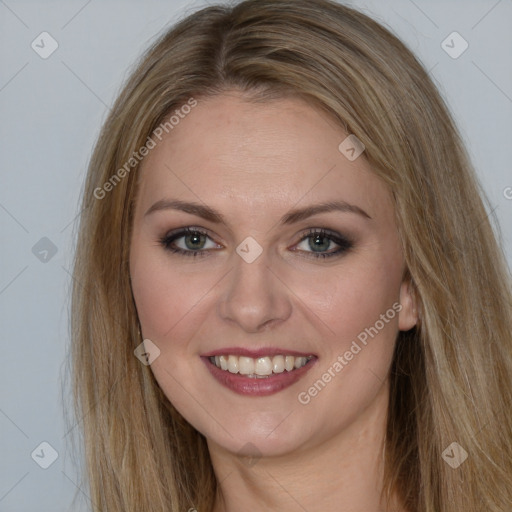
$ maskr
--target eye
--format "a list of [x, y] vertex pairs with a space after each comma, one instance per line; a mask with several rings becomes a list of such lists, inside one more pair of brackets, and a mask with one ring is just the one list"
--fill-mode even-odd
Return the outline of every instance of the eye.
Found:
[[322, 229], [311, 229], [296, 247], [294, 250], [299, 250], [311, 254], [307, 257], [324, 258], [339, 256], [353, 248], [353, 242], [342, 235]]
[[197, 228], [188, 227], [177, 231], [169, 233], [160, 239], [160, 244], [167, 250], [173, 253], [181, 254], [187, 256], [205, 256], [208, 250], [219, 248], [218, 244], [212, 241], [208, 234], [204, 231]]
[[[167, 234], [159, 240], [160, 244], [167, 250], [173, 253], [186, 256], [207, 256], [212, 249], [217, 249], [222, 248], [211, 239], [207, 232], [199, 228], [187, 227]], [[353, 248], [353, 242], [344, 236], [340, 234], [323, 229], [310, 229], [293, 250], [307, 253], [307, 257], [320, 258], [325, 258], [339, 256]]]

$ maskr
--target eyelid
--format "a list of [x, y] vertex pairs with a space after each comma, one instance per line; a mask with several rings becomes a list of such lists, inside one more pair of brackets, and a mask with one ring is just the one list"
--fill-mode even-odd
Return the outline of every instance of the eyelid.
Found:
[[174, 229], [170, 231], [165, 232], [164, 238], [170, 238], [175, 235], [182, 234], [199, 233], [207, 236], [212, 238], [208, 229], [192, 225], [190, 226], [186, 226]]

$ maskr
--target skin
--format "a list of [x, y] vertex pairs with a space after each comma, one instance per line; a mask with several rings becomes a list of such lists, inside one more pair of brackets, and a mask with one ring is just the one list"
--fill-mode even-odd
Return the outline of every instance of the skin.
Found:
[[[351, 162], [337, 148], [347, 135], [330, 118], [297, 98], [253, 104], [239, 92], [232, 91], [200, 102], [146, 157], [141, 173], [133, 227], [130, 258], [132, 286], [143, 335], [157, 345], [161, 353], [150, 366], [162, 390], [178, 410], [207, 440], [214, 468], [220, 484], [214, 512], [244, 510], [308, 510], [365, 511], [404, 510], [395, 502], [388, 509], [380, 501], [383, 468], [382, 457], [388, 398], [388, 374], [397, 333], [412, 328], [417, 321], [416, 308], [407, 283], [402, 281], [404, 262], [395, 221], [391, 192], [373, 172], [363, 155]], [[274, 346], [315, 354], [319, 358], [304, 378], [274, 395], [263, 397], [240, 396], [216, 382], [199, 356], [215, 349], [232, 346], [255, 348]], [[364, 329], [374, 325], [381, 316], [398, 301], [403, 307], [306, 406], [297, 398], [328, 370]], [[158, 241], [170, 231], [190, 226], [208, 231], [202, 258], [169, 253]], [[317, 259], [306, 235], [309, 228], [324, 228], [353, 239], [353, 249], [334, 257]], [[335, 211], [320, 213], [290, 225], [279, 225], [279, 218], [293, 208], [339, 199], [363, 209], [372, 219], [355, 213]], [[221, 212], [227, 224], [217, 224], [192, 214], [169, 209], [143, 215], [154, 203], [164, 198], [203, 203]], [[248, 263], [235, 252], [238, 245], [250, 235], [264, 250], [254, 262]], [[333, 252], [339, 247], [334, 241], [322, 252]], [[184, 237], [174, 243], [186, 249]]]

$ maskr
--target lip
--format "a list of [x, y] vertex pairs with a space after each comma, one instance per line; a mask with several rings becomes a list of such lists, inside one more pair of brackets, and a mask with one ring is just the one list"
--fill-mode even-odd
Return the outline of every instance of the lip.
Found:
[[[205, 355], [201, 357], [207, 368], [215, 379], [222, 385], [240, 395], [253, 396], [267, 396], [272, 395], [287, 388], [292, 385], [304, 376], [316, 363], [318, 359], [314, 357], [304, 366], [298, 369], [293, 370], [271, 375], [266, 378], [252, 378], [220, 369], [208, 359], [212, 356], [224, 354], [227, 352], [214, 352], [210, 356]], [[249, 353], [261, 352], [259, 351], [245, 351], [241, 348], [241, 353], [229, 352], [230, 354], [243, 356]], [[282, 350], [273, 355], [283, 354]], [[289, 352], [284, 352], [288, 355], [296, 354]], [[301, 356], [305, 356], [305, 354], [296, 353]], [[247, 355], [250, 357], [259, 357], [257, 356]], [[270, 355], [268, 351], [264, 354]]]
[[299, 352], [287, 349], [271, 347], [256, 349], [249, 349], [238, 347], [229, 347], [208, 352], [201, 355], [201, 357], [208, 357], [224, 355], [232, 355], [250, 357], [256, 359], [260, 357], [280, 355], [288, 355], [298, 357], [303, 357], [314, 356], [316, 359], [316, 355], [309, 352]]

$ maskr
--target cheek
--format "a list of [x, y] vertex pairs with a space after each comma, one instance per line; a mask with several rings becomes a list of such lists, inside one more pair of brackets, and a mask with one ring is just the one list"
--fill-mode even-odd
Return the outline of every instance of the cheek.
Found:
[[170, 320], [178, 315], [185, 301], [180, 302], [176, 300], [174, 286], [168, 282], [161, 266], [142, 254], [139, 258], [136, 252], [132, 257], [131, 263], [132, 289], [140, 322], [143, 328], [144, 337], [152, 339], [160, 338], [161, 334], [172, 327]]
[[[394, 341], [398, 327], [399, 294], [401, 278], [400, 260], [380, 258], [372, 254], [372, 258], [354, 257], [351, 261], [310, 277], [300, 273], [289, 277], [290, 287], [305, 306], [304, 310], [310, 312], [310, 317], [315, 319], [324, 340], [329, 346], [331, 352], [341, 350], [360, 334], [378, 322], [379, 332]], [[379, 320], [384, 313], [384, 324]]]
[[[320, 346], [323, 357], [315, 370], [302, 384], [296, 397], [304, 414], [319, 430], [327, 435], [350, 424], [368, 407], [383, 388], [392, 361], [398, 326], [400, 272], [373, 265], [323, 281], [331, 290], [330, 294], [322, 294], [317, 287], [315, 293], [310, 292], [309, 304], [318, 306], [315, 311], [329, 329]], [[301, 293], [306, 294], [305, 288]]]
[[205, 275], [199, 280], [184, 272], [178, 272], [171, 259], [164, 253], [156, 254], [152, 251], [138, 251], [133, 249], [130, 261], [132, 288], [140, 322], [143, 328], [144, 337], [154, 340], [163, 341], [166, 337], [178, 340], [174, 333], [188, 324], [184, 320], [192, 315], [196, 307], [200, 305], [206, 294], [215, 285], [215, 280], [211, 274]]
[[[401, 271], [391, 258], [377, 257], [374, 252], [372, 258], [354, 256], [351, 262], [327, 269], [306, 272], [303, 268], [280, 268], [278, 274], [284, 284], [276, 286], [295, 304], [293, 317], [299, 322], [309, 322], [317, 326], [318, 333], [322, 340], [334, 339], [321, 349], [330, 352], [340, 349], [360, 334], [366, 328], [370, 327], [398, 300]], [[174, 261], [164, 252], [139, 250], [135, 245], [130, 256], [130, 264], [133, 292], [144, 336], [153, 340], [173, 339], [178, 346], [186, 339], [193, 339], [193, 331], [199, 320], [198, 315], [208, 314], [204, 307], [215, 309], [215, 297], [219, 297], [222, 277], [226, 270], [208, 266], [208, 270], [198, 273], [196, 264], [191, 261], [189, 266], [181, 264], [178, 271]], [[386, 324], [386, 331], [396, 328], [395, 321]]]

